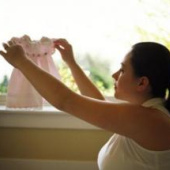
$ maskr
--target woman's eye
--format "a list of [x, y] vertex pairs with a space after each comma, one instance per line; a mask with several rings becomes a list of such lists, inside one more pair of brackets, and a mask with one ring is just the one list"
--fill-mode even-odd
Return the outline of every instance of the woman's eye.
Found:
[[123, 70], [121, 67], [120, 72], [124, 72], [124, 68]]

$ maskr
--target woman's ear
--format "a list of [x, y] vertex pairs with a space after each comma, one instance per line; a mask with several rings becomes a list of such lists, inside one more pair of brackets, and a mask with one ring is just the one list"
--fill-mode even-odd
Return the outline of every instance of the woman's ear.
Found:
[[150, 82], [149, 84], [149, 79], [145, 76], [141, 77], [140, 77], [138, 81], [138, 91], [144, 91], [149, 88]]

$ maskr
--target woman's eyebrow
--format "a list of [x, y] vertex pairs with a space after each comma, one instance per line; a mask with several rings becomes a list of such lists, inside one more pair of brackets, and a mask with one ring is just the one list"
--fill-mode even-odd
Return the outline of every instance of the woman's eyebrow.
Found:
[[121, 66], [124, 67], [125, 67], [125, 65], [122, 61]]

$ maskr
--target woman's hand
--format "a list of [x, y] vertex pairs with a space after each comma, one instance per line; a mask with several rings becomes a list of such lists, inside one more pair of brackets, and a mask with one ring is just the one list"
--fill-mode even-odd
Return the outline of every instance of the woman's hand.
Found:
[[66, 39], [58, 39], [54, 41], [54, 45], [56, 49], [58, 49], [61, 55], [63, 60], [69, 65], [75, 64], [75, 61], [73, 52], [71, 44], [70, 45]]
[[73, 52], [72, 47], [67, 41], [68, 40], [62, 39], [57, 39], [59, 40], [55, 40], [54, 43], [55, 46], [59, 51], [60, 52], [63, 59], [68, 65], [71, 71], [76, 83], [77, 84], [80, 91], [82, 95], [88, 96], [92, 98], [95, 98], [101, 100], [106, 100], [97, 88], [91, 81], [81, 68], [76, 62], [74, 58], [74, 56]]
[[3, 46], [5, 50], [6, 51], [0, 51], [0, 55], [2, 55], [4, 57], [6, 61], [12, 65], [17, 68], [20, 68], [27, 59], [27, 58], [23, 49], [20, 45], [16, 45], [11, 42], [7, 43], [9, 44], [5, 43], [4, 42]]

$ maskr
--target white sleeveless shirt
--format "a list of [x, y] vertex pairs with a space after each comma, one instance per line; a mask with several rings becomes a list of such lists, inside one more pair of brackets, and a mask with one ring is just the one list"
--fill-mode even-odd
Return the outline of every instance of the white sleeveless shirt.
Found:
[[[131, 139], [117, 134], [114, 134], [110, 139], [102, 148], [99, 153], [98, 158], [98, 165], [100, 170], [170, 170], [170, 150], [162, 151], [152, 151], [144, 148]], [[144, 103], [143, 104], [144, 107], [150, 107], [155, 108], [170, 116], [170, 115], [168, 111], [163, 105], [163, 100], [159, 98], [152, 98], [154, 99], [149, 100]]]

